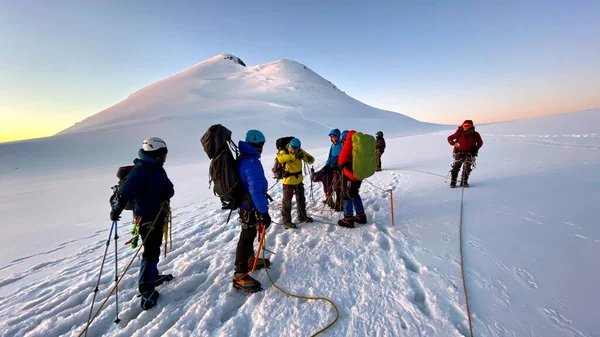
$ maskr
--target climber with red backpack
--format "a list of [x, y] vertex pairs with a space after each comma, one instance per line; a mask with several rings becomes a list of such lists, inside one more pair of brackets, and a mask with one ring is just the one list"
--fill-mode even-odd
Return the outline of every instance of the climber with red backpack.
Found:
[[[359, 192], [363, 180], [371, 176], [375, 173], [377, 167], [376, 162], [376, 142], [373, 136], [351, 130], [346, 134], [343, 146], [338, 159], [338, 164], [343, 168], [342, 191], [344, 218], [338, 221], [339, 226], [350, 228], [355, 228], [354, 223], [367, 224], [367, 219]], [[353, 212], [356, 211], [356, 216]]]

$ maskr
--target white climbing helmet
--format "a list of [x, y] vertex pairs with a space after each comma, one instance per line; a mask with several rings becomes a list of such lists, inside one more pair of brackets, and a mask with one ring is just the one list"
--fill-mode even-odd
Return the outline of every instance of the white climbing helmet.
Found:
[[160, 138], [156, 137], [152, 137], [143, 141], [142, 149], [147, 152], [158, 151], [156, 150], [163, 149], [167, 149], [167, 145], [165, 141]]

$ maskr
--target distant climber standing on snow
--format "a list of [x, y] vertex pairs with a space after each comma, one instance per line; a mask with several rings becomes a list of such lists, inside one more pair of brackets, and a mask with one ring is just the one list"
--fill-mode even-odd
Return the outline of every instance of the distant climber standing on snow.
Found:
[[294, 138], [289, 143], [285, 149], [280, 151], [277, 156], [278, 162], [284, 165], [283, 189], [282, 218], [284, 228], [289, 229], [296, 228], [296, 224], [292, 223], [291, 216], [292, 200], [294, 195], [296, 195], [296, 199], [298, 211], [298, 223], [311, 222], [315, 221], [307, 215], [306, 207], [305, 192], [302, 173], [303, 161], [309, 164], [314, 164], [315, 158], [301, 148], [301, 143], [298, 138]]
[[454, 146], [453, 152], [454, 162], [451, 171], [451, 180], [450, 187], [452, 188], [456, 187], [458, 174], [461, 166], [465, 163], [465, 168], [462, 177], [460, 186], [469, 187], [468, 181], [470, 173], [472, 169], [471, 166], [474, 159], [478, 154], [479, 149], [482, 147], [483, 143], [482, 139], [479, 133], [475, 131], [472, 120], [465, 120], [461, 126], [459, 126], [456, 132], [448, 137], [448, 141], [450, 145]]
[[164, 204], [174, 196], [174, 188], [163, 167], [166, 160], [168, 151], [166, 143], [161, 138], [153, 137], [144, 141], [142, 148], [138, 153], [139, 159], [134, 160], [135, 167], [129, 172], [126, 180], [119, 189], [116, 203], [112, 207], [109, 218], [113, 221], [119, 221], [120, 215], [125, 208], [129, 200], [134, 200], [133, 214], [138, 226], [138, 232], [143, 241], [144, 248], [139, 275], [138, 286], [141, 297], [141, 306], [143, 310], [147, 310], [155, 306], [159, 295], [155, 288], [166, 281], [170, 281], [174, 278], [171, 274], [160, 275], [157, 267], [163, 235], [163, 227], [168, 216], [168, 206]]
[[379, 130], [376, 134], [376, 149], [377, 167], [376, 171], [381, 171], [381, 157], [384, 152], [386, 147], [386, 143], [383, 137], [383, 132]]
[[[241, 156], [238, 168], [240, 178], [246, 195], [239, 211], [240, 220], [242, 224], [242, 229], [236, 250], [235, 269], [233, 287], [249, 292], [255, 292], [261, 290], [261, 284], [248, 274], [254, 263], [254, 242], [257, 235], [257, 223], [260, 222], [267, 228], [271, 225], [271, 220], [268, 210], [267, 192], [268, 185], [260, 159], [265, 142], [264, 134], [257, 130], [249, 130], [246, 135], [245, 141], [239, 141], [238, 146]], [[270, 266], [270, 260], [259, 258], [257, 262], [257, 270]]]

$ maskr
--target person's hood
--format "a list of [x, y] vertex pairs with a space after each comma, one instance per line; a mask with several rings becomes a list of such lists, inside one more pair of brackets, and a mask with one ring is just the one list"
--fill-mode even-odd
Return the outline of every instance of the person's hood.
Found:
[[164, 163], [152, 157], [148, 156], [144, 150], [142, 149], [141, 148], [138, 152], [138, 155], [139, 159], [135, 159], [133, 164], [137, 164], [136, 161], [142, 161], [150, 164], [159, 165], [164, 165]]
[[260, 159], [261, 155], [258, 151], [258, 150], [248, 143], [244, 141], [239, 141], [238, 144], [238, 148], [241, 154], [245, 156], [250, 156], [255, 157]]

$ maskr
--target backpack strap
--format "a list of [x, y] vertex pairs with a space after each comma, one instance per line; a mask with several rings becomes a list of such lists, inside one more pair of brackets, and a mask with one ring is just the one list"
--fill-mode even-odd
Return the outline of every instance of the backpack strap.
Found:
[[302, 170], [298, 172], [293, 172], [285, 171], [284, 175], [282, 176], [285, 178], [292, 176], [296, 177], [297, 178], [302, 174]]

